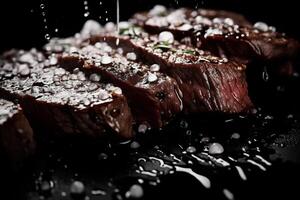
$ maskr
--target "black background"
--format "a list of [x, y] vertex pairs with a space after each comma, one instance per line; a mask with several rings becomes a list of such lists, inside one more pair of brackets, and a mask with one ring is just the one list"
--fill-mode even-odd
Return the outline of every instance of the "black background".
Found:
[[[104, 23], [106, 18], [115, 21], [116, 17], [116, 0], [88, 0], [90, 16], [86, 18], [84, 16], [84, 0], [10, 0], [8, 1], [1, 1], [0, 6], [0, 50], [2, 51], [11, 48], [29, 48], [35, 46], [39, 47], [46, 42], [44, 35], [49, 32], [51, 36], [58, 36], [60, 37], [72, 35], [80, 30], [85, 20], [91, 18]], [[297, 26], [297, 21], [300, 17], [300, 11], [298, 10], [297, 1], [293, 0], [278, 1], [260, 0], [252, 0], [250, 1], [240, 0], [165, 0], [120, 0], [120, 13], [122, 21], [128, 19], [134, 12], [149, 9], [156, 4], [163, 4], [169, 7], [175, 7], [186, 6], [191, 7], [216, 8], [237, 11], [246, 15], [250, 20], [255, 22], [259, 20], [267, 22], [268, 24], [276, 26], [279, 31], [285, 32], [294, 37], [299, 38], [300, 32]], [[42, 12], [40, 6], [41, 2], [45, 4], [46, 17], [47, 21], [48, 31], [44, 29], [45, 24], [43, 21]], [[102, 1], [102, 5], [100, 5], [99, 1]], [[57, 28], [58, 32], [53, 31]], [[102, 15], [102, 19], [98, 18]]]

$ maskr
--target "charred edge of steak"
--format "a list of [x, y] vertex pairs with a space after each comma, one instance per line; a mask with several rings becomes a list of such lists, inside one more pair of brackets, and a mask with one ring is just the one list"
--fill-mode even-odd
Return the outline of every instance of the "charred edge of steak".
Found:
[[127, 52], [125, 57], [121, 54], [124, 52], [123, 48], [117, 48], [116, 45], [111, 46], [104, 42], [99, 42], [94, 45], [89, 45], [82, 48], [71, 47], [74, 51], [69, 53], [65, 52], [59, 59], [60, 66], [69, 70], [73, 70], [77, 68], [83, 71], [92, 78], [101, 79], [112, 83], [120, 87], [125, 93], [135, 117], [136, 123], [145, 123], [154, 128], [160, 128], [165, 124], [177, 113], [181, 111], [182, 107], [180, 97], [178, 96], [179, 90], [177, 83], [169, 77], [161, 73], [157, 69], [136, 61], [136, 54], [133, 52]]
[[233, 113], [244, 112], [248, 110], [253, 106], [248, 95], [247, 84], [245, 74], [245, 66], [234, 62], [230, 62], [226, 59], [219, 58], [211, 55], [207, 52], [199, 50], [175, 41], [172, 43], [166, 44], [159, 43], [157, 35], [149, 35], [144, 33], [139, 36], [132, 38], [126, 36], [122, 37], [118, 37], [110, 35], [100, 36], [95, 36], [90, 39], [90, 43], [96, 43], [100, 41], [105, 41], [110, 44], [114, 44], [118, 40], [120, 45], [123, 49], [125, 53], [130, 51], [134, 51], [139, 59], [150, 64], [156, 63], [160, 65], [162, 72], [167, 74], [176, 80], [183, 94], [183, 103], [185, 112], [214, 112]]
[[4, 152], [4, 159], [9, 160], [9, 162], [14, 168], [18, 168], [22, 165], [24, 160], [32, 154], [34, 153], [35, 145], [33, 136], [33, 132], [29, 124], [20, 107], [13, 103], [2, 99], [0, 99], [0, 146], [1, 152]]
[[50, 60], [54, 58], [44, 59], [42, 54], [34, 50], [29, 52], [19, 51], [15, 51], [13, 56], [6, 54], [4, 56], [5, 61], [1, 68], [1, 73], [0, 92], [3, 98], [14, 100], [18, 101], [23, 109], [33, 128], [41, 132], [57, 133], [62, 132], [76, 135], [80, 135], [102, 136], [106, 132], [113, 131], [117, 136], [127, 138], [132, 136], [131, 125], [132, 116], [128, 107], [126, 98], [122, 95], [122, 91], [118, 88], [110, 84], [104, 84], [99, 82], [87, 80], [83, 72], [70, 73], [63, 69], [56, 66], [56, 62]]

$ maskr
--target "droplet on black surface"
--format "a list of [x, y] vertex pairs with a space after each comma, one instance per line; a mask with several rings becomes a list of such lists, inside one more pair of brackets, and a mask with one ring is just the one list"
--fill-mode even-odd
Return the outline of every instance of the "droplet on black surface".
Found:
[[66, 197], [67, 195], [67, 193], [63, 191], [62, 190], [61, 195], [62, 197]]
[[209, 154], [221, 154], [225, 151], [224, 150], [223, 146], [219, 143], [212, 143], [209, 147]]
[[233, 133], [231, 136], [232, 139], [239, 139], [240, 138], [240, 134], [238, 133]]
[[91, 192], [91, 194], [97, 196], [101, 196], [106, 195], [106, 192], [104, 190], [100, 189], [93, 189]]
[[47, 196], [51, 195], [52, 190], [54, 186], [54, 185], [53, 181], [42, 181], [40, 184], [39, 189], [41, 194], [45, 196]]
[[287, 119], [293, 119], [294, 118], [293, 114], [289, 114], [287, 117]]
[[75, 181], [71, 184], [70, 188], [70, 192], [73, 198], [77, 198], [85, 196], [85, 187], [83, 183], [79, 181]]
[[138, 149], [140, 146], [140, 144], [138, 142], [134, 141], [130, 144], [130, 148], [134, 149]]
[[107, 160], [108, 159], [108, 155], [105, 153], [100, 153], [98, 157], [99, 160]]
[[188, 148], [187, 146], [186, 152], [191, 153], [191, 154], [196, 152], [196, 148], [193, 146], [189, 146]]
[[208, 137], [203, 137], [200, 141], [200, 143], [208, 143], [210, 140], [210, 138]]
[[128, 198], [135, 199], [139, 199], [143, 197], [144, 193], [144, 192], [143, 188], [139, 185], [138, 184], [134, 184], [134, 186], [133, 184], [127, 192], [126, 191], [125, 197]]
[[145, 133], [146, 132], [148, 127], [146, 127], [148, 126], [144, 124], [140, 124], [138, 128], [138, 132], [141, 133]]
[[188, 128], [188, 124], [185, 120], [181, 120], [180, 123], [180, 127], [184, 129]]
[[262, 77], [265, 82], [267, 82], [269, 80], [269, 76], [266, 65], [264, 68], [263, 74], [262, 72]]
[[192, 131], [191, 130], [187, 130], [186, 133], [187, 136], [191, 136], [192, 135]]
[[234, 200], [234, 196], [231, 191], [230, 191], [227, 189], [223, 189], [223, 193], [228, 200]]

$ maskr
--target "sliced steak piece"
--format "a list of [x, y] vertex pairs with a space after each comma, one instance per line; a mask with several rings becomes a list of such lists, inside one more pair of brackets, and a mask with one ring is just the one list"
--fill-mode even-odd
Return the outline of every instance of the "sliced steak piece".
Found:
[[61, 67], [65, 68], [72, 71], [77, 68], [83, 71], [92, 78], [97, 79], [101, 79], [107, 82], [111, 82], [121, 88], [125, 93], [138, 125], [142, 123], [154, 128], [160, 128], [169, 121], [174, 115], [182, 110], [181, 93], [175, 80], [159, 72], [155, 66], [149, 66], [140, 62], [136, 62], [136, 54], [133, 52], [127, 52], [126, 56], [122, 55], [123, 48], [117, 48], [115, 43], [111, 46], [104, 42], [99, 42], [94, 45], [90, 45], [77, 49], [72, 46], [73, 52], [63, 53], [59, 62]]
[[33, 50], [32, 52], [15, 51], [4, 55], [5, 62], [1, 67], [1, 71], [6, 71], [1, 75], [0, 90], [0, 95], [4, 98], [18, 101], [23, 109], [33, 128], [41, 132], [58, 133], [62, 133], [78, 135], [101, 136], [108, 135], [104, 133], [113, 131], [118, 137], [129, 138], [132, 136], [132, 118], [131, 113], [128, 107], [126, 98], [122, 94], [121, 89], [110, 84], [103, 84], [96, 80], [87, 80], [83, 73], [79, 71], [70, 73], [63, 69], [56, 66], [51, 66], [51, 61], [45, 60], [41, 54]]
[[252, 28], [247, 27], [229, 26], [225, 24], [214, 24], [213, 26], [207, 27], [197, 31], [194, 35], [194, 42], [198, 47], [200, 46], [211, 51], [213, 51], [217, 54], [223, 54], [227, 57], [233, 59], [246, 63], [252, 62], [258, 60], [264, 62], [281, 62], [289, 59], [294, 60], [299, 54], [300, 46], [298, 41], [287, 37], [283, 34], [276, 32], [269, 28], [264, 31], [257, 28], [251, 27]]
[[168, 42], [164, 41], [159, 41], [160, 38], [156, 35], [149, 36], [147, 33], [142, 33], [138, 36], [130, 37], [128, 36], [118, 37], [111, 35], [101, 36], [101, 35], [90, 38], [90, 43], [95, 43], [105, 41], [113, 46], [117, 41], [125, 54], [134, 51], [139, 59], [150, 64], [159, 64], [161, 72], [165, 73], [176, 80], [183, 94], [183, 103], [185, 112], [210, 112], [237, 113], [246, 111], [253, 106], [248, 95], [247, 84], [245, 76], [245, 66], [234, 62], [230, 62], [226, 59], [222, 59], [211, 55], [207, 52], [202, 51], [180, 43], [172, 39]]
[[33, 136], [33, 132], [26, 118], [23, 113], [22, 109], [17, 105], [9, 101], [4, 100], [0, 98], [0, 152], [1, 156], [4, 156], [5, 160], [9, 160], [13, 167], [17, 168], [21, 165], [25, 158], [26, 158], [34, 152], [35, 146]]
[[139, 26], [144, 27], [148, 31], [154, 33], [173, 30], [171, 31], [180, 39], [185, 36], [189, 36], [193, 33], [192, 25], [211, 25], [215, 22], [223, 22], [231, 24], [237, 24], [243, 26], [251, 26], [251, 23], [242, 15], [233, 12], [221, 10], [201, 9], [193, 10], [186, 8], [181, 8], [176, 10], [172, 9], [168, 10], [165, 6], [157, 5], [152, 9], [148, 12], [144, 12], [136, 13], [130, 20], [130, 22]]
[[163, 31], [171, 31], [177, 38], [190, 37], [195, 45], [202, 49], [207, 49], [218, 55], [224, 55], [228, 58], [232, 58], [246, 63], [255, 59], [270, 61], [274, 61], [293, 58], [297, 55], [299, 55], [300, 46], [298, 41], [287, 37], [283, 34], [276, 32], [274, 27], [269, 26], [261, 22], [257, 23], [252, 26], [244, 20], [237, 20], [241, 18], [228, 14], [227, 18], [221, 18], [225, 14], [221, 11], [215, 11], [221, 15], [216, 17], [213, 15], [210, 17], [203, 15], [203, 11], [194, 11], [187, 9], [167, 10], [164, 16], [151, 16], [151, 12], [144, 14], [142, 19], [139, 14], [135, 15], [133, 21], [145, 28], [147, 31], [152, 32], [159, 33]]

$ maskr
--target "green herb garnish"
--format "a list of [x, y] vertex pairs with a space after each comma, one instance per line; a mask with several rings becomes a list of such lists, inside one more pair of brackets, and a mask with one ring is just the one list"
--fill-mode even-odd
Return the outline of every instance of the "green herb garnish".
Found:
[[182, 50], [182, 53], [186, 54], [195, 55], [197, 54], [197, 51], [188, 49], [186, 50]]
[[119, 34], [122, 35], [126, 35], [134, 37], [138, 37], [141, 32], [140, 28], [138, 27], [136, 27], [132, 26], [127, 28], [121, 29], [119, 30]]

